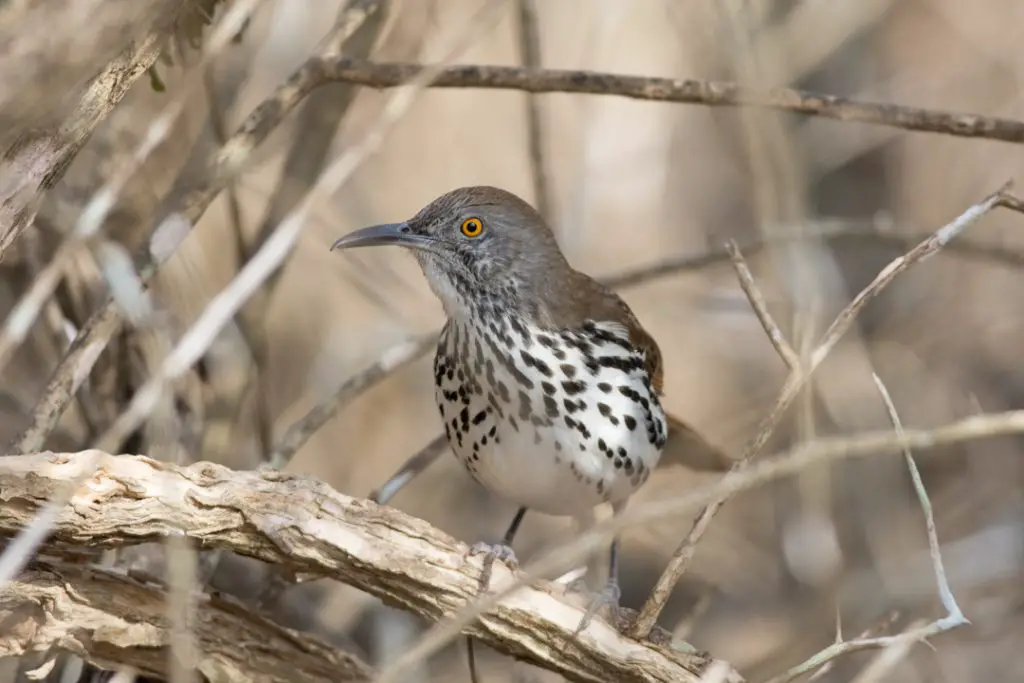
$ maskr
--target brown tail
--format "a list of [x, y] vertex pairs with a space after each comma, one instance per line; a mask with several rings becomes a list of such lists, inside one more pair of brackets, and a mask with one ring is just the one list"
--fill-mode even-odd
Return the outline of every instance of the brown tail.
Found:
[[708, 442], [696, 431], [685, 423], [670, 414], [666, 414], [669, 430], [669, 435], [659, 465], [679, 465], [698, 472], [723, 472], [728, 470], [734, 462], [722, 450]]

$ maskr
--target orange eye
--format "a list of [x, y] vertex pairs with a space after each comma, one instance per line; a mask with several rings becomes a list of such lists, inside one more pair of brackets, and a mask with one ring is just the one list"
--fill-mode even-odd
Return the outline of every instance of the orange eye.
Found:
[[483, 228], [482, 223], [480, 219], [475, 217], [466, 219], [461, 225], [461, 233], [467, 237], [472, 238], [478, 237], [482, 234]]

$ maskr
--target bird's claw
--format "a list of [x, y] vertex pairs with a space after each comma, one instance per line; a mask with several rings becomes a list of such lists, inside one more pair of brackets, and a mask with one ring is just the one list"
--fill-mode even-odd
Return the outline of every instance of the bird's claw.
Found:
[[501, 543], [495, 544], [489, 544], [485, 542], [476, 542], [471, 549], [471, 554], [485, 554], [485, 564], [488, 564], [496, 560], [500, 561], [512, 570], [518, 569], [519, 565], [518, 560], [513, 549], [509, 546]]
[[[572, 637], [577, 636], [588, 627], [594, 615], [604, 607], [608, 610], [610, 623], [615, 624], [619, 622], [621, 591], [617, 582], [608, 582], [601, 591], [594, 595], [587, 610], [576, 629]], [[580, 580], [570, 584], [571, 589], [576, 588]], [[583, 593], [589, 593], [584, 584]]]

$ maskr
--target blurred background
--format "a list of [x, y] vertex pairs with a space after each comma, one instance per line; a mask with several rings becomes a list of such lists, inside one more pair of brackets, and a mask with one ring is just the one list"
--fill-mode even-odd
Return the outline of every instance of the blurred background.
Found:
[[[448, 89], [427, 91], [341, 191], [322, 204], [279, 276], [263, 289], [175, 390], [183, 425], [179, 457], [255, 468], [289, 426], [396, 344], [439, 328], [444, 316], [410, 256], [395, 250], [328, 253], [332, 240], [362, 225], [405, 219], [440, 193], [464, 185], [500, 185], [543, 207], [572, 265], [595, 276], [608, 276], [677, 256], [719, 253], [726, 238], [738, 238], [779, 323], [797, 348], [812, 347], [838, 311], [891, 260], [1011, 178], [1024, 181], [1024, 158], [1015, 146], [753, 110], [638, 102], [616, 97]], [[783, 85], [860, 99], [1024, 119], [1024, 5], [1010, 0], [970, 3], [954, 0], [506, 0], [492, 21], [475, 26], [456, 62], [519, 65], [539, 55], [540, 66], [679, 78], [734, 80], [757, 87]], [[892, 617], [894, 633], [913, 620], [941, 616], [922, 517], [902, 458], [874, 458], [819, 467], [736, 498], [718, 516], [659, 623], [756, 680], [781, 672], [834, 641], [837, 613], [848, 638]], [[1017, 293], [1024, 284], [1024, 220], [997, 210], [939, 255], [900, 278], [866, 309], [767, 447], [766, 455], [814, 438], [891, 427], [870, 372], [885, 380], [906, 426], [929, 427], [977, 413], [1019, 408], [1024, 400], [1024, 316]], [[83, 144], [61, 178], [31, 204], [38, 214], [0, 261], [0, 307], [6, 315], [56, 249], [88, 199], [130, 155], [179, 87], [195, 76], [202, 50], [188, 44], [229, 2], [60, 0], [42, 4], [0, 1], [0, 141], [5, 151], [0, 196], [12, 202], [26, 167], [13, 163], [38, 132], [60, 127], [91, 78], [126, 47], [174, 17], [155, 75], [143, 75]], [[1008, 437], [949, 447], [918, 460], [932, 500], [950, 582], [971, 625], [914, 648], [889, 681], [1010, 681], [1024, 678], [1024, 442]], [[162, 333], [177, 339], [331, 159], [363, 137], [390, 93], [334, 84], [318, 89], [257, 148], [247, 170], [215, 201], [153, 282]], [[774, 400], [786, 374], [722, 257], [620, 290], [665, 353], [667, 407], [733, 454], [739, 454]], [[238, 39], [216, 56], [170, 135], [132, 177], [104, 228], [106, 236], [134, 251], [144, 247], [153, 221], [194, 183], [206, 158], [276, 86], [324, 43], [343, 1], [265, 0]], [[365, 496], [440, 432], [433, 400], [430, 352], [354, 397], [297, 452], [286, 469], [320, 478], [345, 494]], [[324, 581], [264, 594], [265, 568], [221, 556], [211, 566], [213, 587], [261, 603], [283, 624], [313, 631], [379, 666], [407, 649], [427, 625], [346, 586]], [[2, 376], [0, 439], [21, 434], [70, 338], [103, 301], [107, 287], [91, 258], [75, 258], [54, 298]], [[156, 363], [145, 331], [128, 328], [116, 337], [45, 447], [77, 451], [93, 444]], [[345, 53], [378, 61], [436, 61], [446, 48], [438, 37], [482, 5], [482, 0], [385, 0], [344, 46]], [[468, 542], [499, 537], [514, 510], [475, 485], [446, 453], [391, 502]], [[628, 534], [623, 543], [623, 604], [638, 608], [691, 522], [687, 514]], [[521, 561], [572, 533], [568, 520], [529, 515], [516, 541]], [[484, 649], [479, 668], [487, 681], [556, 681], [560, 678]], [[461, 642], [409, 675], [409, 682], [468, 680]], [[670, 466], [657, 472], [637, 499], [660, 498], [715, 479]], [[821, 680], [850, 680], [869, 653], [841, 659]], [[122, 450], [146, 453], [152, 437], [143, 429]], [[19, 662], [0, 662], [6, 680], [19, 680]], [[59, 666], [50, 680], [76, 680]]]

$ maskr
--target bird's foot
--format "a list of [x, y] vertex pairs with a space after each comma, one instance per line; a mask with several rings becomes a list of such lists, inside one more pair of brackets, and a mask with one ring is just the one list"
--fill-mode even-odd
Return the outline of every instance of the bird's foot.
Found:
[[470, 554], [484, 554], [483, 569], [480, 582], [481, 590], [489, 585], [493, 565], [496, 560], [501, 562], [512, 571], [518, 570], [519, 564], [518, 560], [511, 546], [504, 543], [490, 544], [483, 542], [478, 542], [472, 546]]
[[581, 588], [582, 578], [571, 584], [569, 589], [589, 594], [592, 598], [587, 610], [573, 634], [574, 638], [588, 627], [593, 617], [603, 607], [607, 609], [610, 623], [616, 626], [619, 622], [621, 591], [617, 582], [609, 581], [602, 590], [595, 594], [588, 589], [584, 583]]
[[478, 542], [473, 545], [471, 549], [471, 554], [486, 554], [485, 562], [493, 562], [495, 559], [500, 561], [512, 570], [518, 569], [519, 565], [518, 560], [513, 549], [508, 545], [502, 543], [494, 544], [489, 544], [485, 542]]

